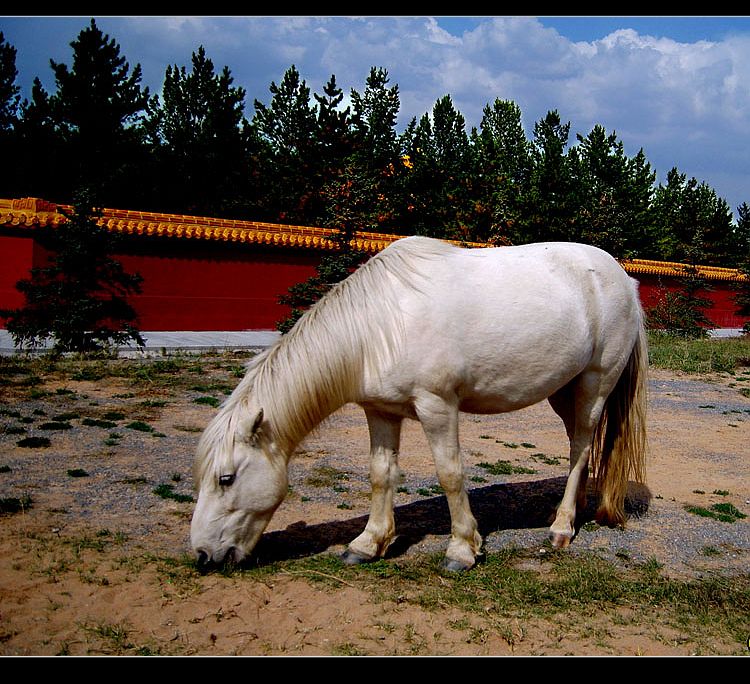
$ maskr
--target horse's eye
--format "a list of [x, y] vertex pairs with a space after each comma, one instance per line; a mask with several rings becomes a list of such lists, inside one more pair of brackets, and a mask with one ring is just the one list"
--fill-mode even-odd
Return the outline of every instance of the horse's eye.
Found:
[[227, 487], [232, 485], [235, 479], [235, 474], [229, 474], [227, 475], [221, 475], [219, 478], [219, 484], [223, 487]]

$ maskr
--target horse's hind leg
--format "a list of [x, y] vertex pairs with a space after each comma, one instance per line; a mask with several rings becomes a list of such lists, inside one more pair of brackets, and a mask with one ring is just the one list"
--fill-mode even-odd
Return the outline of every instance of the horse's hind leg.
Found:
[[370, 453], [371, 507], [370, 515], [364, 531], [350, 543], [342, 558], [348, 565], [371, 561], [383, 556], [395, 537], [395, 526], [393, 510], [394, 491], [398, 484], [399, 475], [398, 460], [398, 452], [402, 419], [396, 416], [385, 415], [373, 410], [365, 409], [369, 427], [371, 448]]
[[607, 394], [602, 395], [602, 375], [591, 371], [580, 376], [549, 398], [551, 406], [564, 422], [570, 442], [570, 470], [563, 498], [557, 510], [556, 516], [550, 528], [550, 541], [555, 548], [564, 548], [569, 544], [575, 534], [576, 511], [585, 509], [586, 499], [586, 486], [588, 478], [588, 469], [594, 431], [601, 415]]
[[470, 569], [481, 552], [482, 539], [478, 532], [476, 521], [471, 511], [465, 485], [458, 438], [458, 414], [457, 401], [453, 404], [433, 394], [426, 394], [417, 398], [415, 405], [415, 409], [431, 447], [439, 481], [445, 492], [451, 516], [451, 538], [446, 554], [445, 568], [455, 571]]

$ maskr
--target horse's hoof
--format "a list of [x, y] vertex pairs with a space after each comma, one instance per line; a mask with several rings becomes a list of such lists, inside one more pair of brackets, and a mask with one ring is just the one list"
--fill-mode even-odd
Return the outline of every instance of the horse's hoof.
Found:
[[460, 561], [454, 559], [446, 558], [443, 563], [443, 569], [450, 572], [464, 572], [469, 570], [472, 566]]
[[569, 545], [571, 541], [571, 537], [563, 533], [550, 532], [549, 536], [552, 547], [556, 549], [564, 549]]
[[358, 565], [366, 563], [371, 562], [373, 559], [364, 555], [348, 549], [340, 556], [342, 562], [347, 565]]

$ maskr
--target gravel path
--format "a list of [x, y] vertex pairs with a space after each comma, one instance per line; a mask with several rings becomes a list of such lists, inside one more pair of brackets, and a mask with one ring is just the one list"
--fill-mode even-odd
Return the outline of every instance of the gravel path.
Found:
[[[184, 497], [192, 496], [192, 457], [199, 433], [216, 410], [210, 405], [194, 403], [203, 392], [126, 387], [120, 383], [69, 382], [39, 397], [0, 401], [0, 498], [32, 497], [30, 516], [42, 516], [59, 530], [86, 528], [122, 532], [132, 545], [164, 554], [186, 553], [192, 503], [158, 496], [156, 488]], [[655, 560], [672, 574], [698, 576], [707, 572], [745, 572], [750, 551], [750, 524], [746, 518], [729, 523], [688, 513], [685, 506], [730, 503], [747, 515], [750, 511], [746, 448], [750, 423], [750, 401], [728, 382], [712, 382], [657, 372], [651, 377], [651, 445], [659, 456], [648, 489], [633, 487], [629, 499], [631, 520], [625, 529], [600, 528], [591, 522], [583, 526], [570, 548], [571, 553], [597, 553], [621, 565]], [[542, 555], [551, 551], [544, 543], [548, 521], [564, 489], [567, 466], [559, 421], [543, 406], [508, 416], [464, 417], [461, 430], [471, 499], [489, 553], [512, 544]], [[365, 524], [369, 495], [364, 418], [357, 408], [347, 406], [306, 442], [290, 468], [290, 493], [256, 551], [260, 562], [338, 549], [357, 534]], [[435, 487], [436, 479], [416, 425], [406, 429], [403, 463], [404, 481], [396, 500], [399, 539], [393, 550], [395, 555], [443, 551], [448, 543], [449, 521], [445, 499]], [[535, 470], [534, 474], [490, 475], [480, 463], [505, 459]], [[17, 444], [26, 437], [47, 437], [50, 447], [27, 449]], [[0, 516], [1, 525], [10, 525], [17, 514]], [[593, 518], [593, 506], [584, 518]]]

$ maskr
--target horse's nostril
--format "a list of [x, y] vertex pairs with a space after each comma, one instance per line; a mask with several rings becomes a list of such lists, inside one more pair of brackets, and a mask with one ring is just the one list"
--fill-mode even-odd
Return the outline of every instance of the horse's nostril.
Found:
[[197, 554], [197, 566], [199, 570], [204, 570], [207, 566], [209, 562], [209, 556], [203, 550], [199, 550]]

